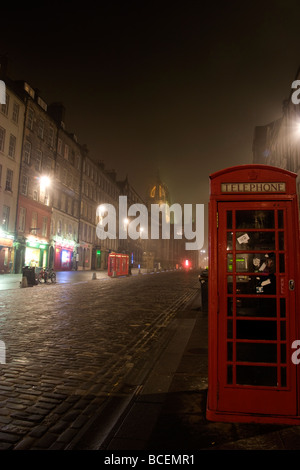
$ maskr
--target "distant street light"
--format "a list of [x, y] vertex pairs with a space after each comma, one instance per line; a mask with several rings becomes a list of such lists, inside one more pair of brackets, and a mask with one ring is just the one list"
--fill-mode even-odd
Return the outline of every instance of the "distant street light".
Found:
[[107, 210], [105, 205], [104, 204], [100, 204], [102, 205], [98, 206], [99, 215], [102, 216], [103, 216], [103, 215], [106, 211]]
[[45, 175], [40, 177], [40, 185], [42, 189], [47, 189], [45, 188], [49, 187], [51, 182], [49, 177]]

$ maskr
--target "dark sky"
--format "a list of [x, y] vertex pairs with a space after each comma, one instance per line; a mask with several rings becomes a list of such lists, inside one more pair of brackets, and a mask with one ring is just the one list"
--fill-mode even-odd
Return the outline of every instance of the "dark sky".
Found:
[[66, 108], [66, 128], [77, 135], [80, 142], [86, 144], [94, 156], [104, 161], [108, 169], [115, 168], [120, 180], [127, 175], [141, 196], [158, 169], [162, 179], [168, 184], [173, 202], [190, 203], [207, 203], [210, 174], [225, 167], [252, 162], [252, 140], [255, 126], [265, 124], [281, 116], [282, 102], [289, 95], [291, 84], [300, 65], [300, 7], [298, 1], [282, 0], [204, 2], [200, 1], [125, 1], [101, 0], [96, 2], [50, 2], [28, 3], [21, 7], [15, 2], [10, 6], [1, 4], [0, 53], [7, 53], [10, 58], [10, 75], [15, 79], [25, 79], [34, 87], [39, 88], [46, 102], [62, 101]]

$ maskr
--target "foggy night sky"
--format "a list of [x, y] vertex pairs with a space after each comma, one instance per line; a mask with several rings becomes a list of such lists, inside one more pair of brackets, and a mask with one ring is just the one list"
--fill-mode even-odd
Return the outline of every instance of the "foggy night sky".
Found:
[[173, 203], [207, 203], [209, 191], [209, 174], [232, 165], [252, 163], [252, 142], [255, 125], [265, 125], [281, 116], [282, 101], [289, 96], [292, 82], [300, 65], [300, 6], [296, 0], [210, 2], [206, 7], [201, 1], [101, 1], [95, 2], [40, 2], [31, 6], [1, 5], [0, 52], [9, 55], [9, 75], [14, 79], [24, 79], [32, 86], [39, 89], [44, 100], [49, 104], [54, 101], [62, 101], [66, 108], [66, 130], [76, 134], [80, 143], [86, 143], [91, 155], [104, 161], [106, 169], [116, 169], [119, 180], [128, 174], [129, 180], [140, 194], [144, 197], [147, 186], [158, 170], [162, 179], [169, 187]]

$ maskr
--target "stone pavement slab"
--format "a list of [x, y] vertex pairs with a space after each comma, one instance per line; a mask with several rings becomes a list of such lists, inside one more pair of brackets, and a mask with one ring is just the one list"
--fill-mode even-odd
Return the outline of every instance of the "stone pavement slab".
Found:
[[[141, 394], [136, 400], [135, 404], [128, 415], [117, 429], [105, 448], [107, 450], [143, 450], [147, 452], [180, 452], [235, 451], [239, 450], [256, 451], [280, 451], [284, 450], [295, 451], [300, 450], [300, 426], [290, 426], [270, 424], [211, 422], [207, 421], [206, 416], [207, 391], [208, 387], [208, 322], [207, 312], [202, 312], [200, 306], [202, 300], [196, 297], [188, 310], [182, 312], [182, 316], [191, 316], [193, 320], [193, 326], [190, 330], [190, 335], [183, 350], [179, 348], [180, 361], [176, 360], [173, 365], [177, 367], [169, 376], [165, 370], [168, 380], [162, 374], [160, 383], [156, 374], [150, 375], [147, 385], [148, 396]], [[169, 345], [169, 349], [176, 348], [176, 335]], [[176, 321], [180, 321], [180, 315]]]

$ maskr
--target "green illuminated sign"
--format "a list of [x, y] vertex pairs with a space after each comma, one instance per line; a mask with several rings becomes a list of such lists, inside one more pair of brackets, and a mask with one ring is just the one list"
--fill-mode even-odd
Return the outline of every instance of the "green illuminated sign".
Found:
[[38, 243], [40, 242], [27, 242], [27, 246], [30, 247], [35, 248], [46, 249], [47, 247], [47, 245], [43, 244]]

